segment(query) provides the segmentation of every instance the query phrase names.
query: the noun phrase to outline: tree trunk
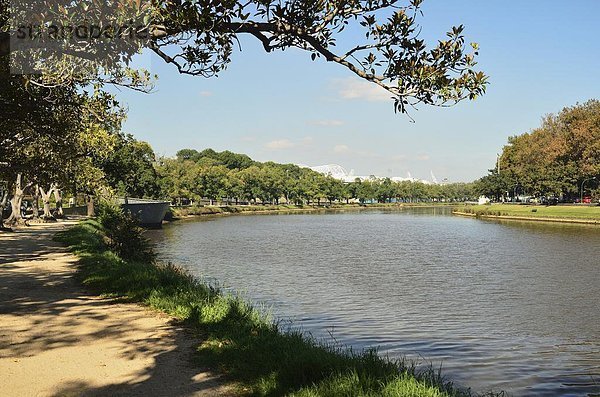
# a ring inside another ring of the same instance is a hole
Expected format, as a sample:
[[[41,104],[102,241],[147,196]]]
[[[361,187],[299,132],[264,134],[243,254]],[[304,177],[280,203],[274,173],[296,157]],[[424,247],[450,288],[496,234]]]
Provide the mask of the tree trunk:
[[[25,223],[21,213],[21,207],[25,189],[29,186],[23,187],[22,182],[22,175],[20,172],[17,176],[15,185],[14,190],[14,194],[10,201],[11,205],[11,215],[7,220],[7,224],[14,225],[21,224]]]
[[[54,189],[54,188],[53,184],[48,191],[49,192],[45,192],[43,188],[39,186],[39,191],[41,195],[43,204],[43,213],[44,211],[42,218],[45,220],[50,220],[54,219],[52,216],[50,208],[50,199]]]
[[[93,196],[89,195],[86,196],[87,206],[87,216],[90,217],[94,217],[95,215],[94,201]]]
[[[55,218],[64,218],[62,194],[61,190],[56,186],[55,185],[54,192],[54,196],[56,203],[56,208],[54,214],[53,214]]]
[[[3,194],[1,199],[0,200],[0,230],[4,229],[4,209],[6,205],[8,202],[9,193],[8,192],[8,187],[7,189],[3,191]]]
[[[33,219],[38,220],[39,218],[39,187],[37,184],[34,188],[33,200],[32,207],[33,215]]]

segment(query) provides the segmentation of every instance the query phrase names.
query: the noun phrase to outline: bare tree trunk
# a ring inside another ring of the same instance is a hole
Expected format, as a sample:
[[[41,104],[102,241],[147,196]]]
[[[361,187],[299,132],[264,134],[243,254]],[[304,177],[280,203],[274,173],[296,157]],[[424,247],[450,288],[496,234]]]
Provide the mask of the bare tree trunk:
[[[3,191],[3,194],[1,199],[0,200],[0,230],[5,228],[4,227],[4,209],[6,205],[8,202],[9,193],[8,192],[8,187],[7,189]]]
[[[90,217],[94,217],[95,215],[94,201],[93,196],[89,195],[86,196],[87,206],[87,216]]]
[[[45,192],[42,187],[39,187],[39,191],[41,195],[43,203],[43,209],[44,213],[43,215],[43,219],[48,220],[54,219],[51,213],[50,206],[50,199],[52,195],[54,189],[54,185],[52,185],[48,191],[49,192]]]
[[[34,189],[33,198],[32,208],[33,214],[33,219],[38,221],[39,217],[39,189],[40,189],[38,185],[36,185]]]
[[[64,218],[64,216],[62,194],[61,190],[55,185],[54,192],[54,196],[56,203],[56,208],[54,213],[54,217],[57,218]]]
[[[19,224],[23,224],[24,220],[21,213],[21,207],[25,189],[29,186],[23,187],[22,182],[22,175],[20,172],[17,176],[15,185],[14,190],[14,194],[10,201],[11,205],[11,215],[7,220],[7,224],[14,225]]]

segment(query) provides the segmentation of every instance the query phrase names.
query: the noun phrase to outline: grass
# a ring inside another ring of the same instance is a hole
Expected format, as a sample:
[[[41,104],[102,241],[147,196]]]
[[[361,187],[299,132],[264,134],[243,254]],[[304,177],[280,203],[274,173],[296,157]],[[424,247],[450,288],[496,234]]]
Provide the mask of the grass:
[[[492,205],[457,207],[456,211],[472,214],[479,216],[513,216],[539,218],[548,218],[570,220],[568,219],[595,221],[600,221],[600,206],[557,206],[525,205],[495,204]]]
[[[332,210],[354,210],[371,208],[375,209],[379,208],[383,209],[409,207],[415,207],[448,206],[453,204],[447,203],[429,203],[425,202],[421,203],[376,203],[364,204],[352,203],[348,204],[342,203],[335,203],[331,204],[323,202],[320,206],[314,205],[293,205],[289,204],[271,205],[241,205],[219,206],[201,206],[177,207],[172,209],[172,215],[176,218],[190,216],[215,215],[249,213],[275,213],[279,212],[283,213],[300,212],[314,212]]]
[[[186,216],[209,215],[231,214],[240,213],[274,212],[299,211],[312,211],[322,209],[322,207],[287,205],[248,205],[213,206],[195,206],[183,207],[174,208],[174,215],[177,217]]]
[[[471,396],[470,391],[457,388],[431,368],[417,368],[414,364],[401,361],[391,361],[378,355],[375,350],[356,352],[350,349],[321,343],[302,333],[282,328],[267,315],[240,298],[226,294],[200,281],[175,266],[124,261],[107,248],[105,231],[97,221],[89,220],[57,235],[57,239],[67,245],[79,256],[78,277],[83,284],[99,294],[139,302],[183,321],[199,334],[198,361],[222,372],[232,381],[240,385],[239,393],[260,396],[279,396],[286,395],[303,397],[316,396],[428,396],[432,397]]]

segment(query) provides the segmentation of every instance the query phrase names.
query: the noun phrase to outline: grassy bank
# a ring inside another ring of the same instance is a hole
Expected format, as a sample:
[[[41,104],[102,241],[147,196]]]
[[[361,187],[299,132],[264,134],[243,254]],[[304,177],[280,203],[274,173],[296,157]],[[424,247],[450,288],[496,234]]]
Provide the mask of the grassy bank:
[[[393,362],[379,357],[375,351],[358,352],[322,344],[301,333],[282,329],[277,323],[245,301],[223,293],[171,265],[151,264],[123,260],[106,247],[106,229],[96,221],[86,221],[58,235],[57,239],[66,244],[79,256],[78,277],[82,283],[97,293],[142,303],[185,322],[199,334],[198,358],[202,363],[225,373],[230,380],[240,384],[240,393],[262,396],[463,396],[472,395],[467,391],[459,390],[433,370],[418,370],[412,365],[401,362]]]
[[[245,214],[283,213],[306,212],[344,211],[376,209],[397,209],[417,207],[421,208],[447,206],[453,205],[446,203],[384,203],[362,204],[347,204],[335,203],[330,205],[323,205],[319,206],[315,205],[241,205],[219,206],[200,206],[176,207],[171,209],[173,217],[180,218],[195,216],[212,215]]]
[[[455,208],[455,212],[459,213],[468,214],[480,217],[511,217],[554,220],[569,221],[600,222],[600,206],[558,206],[524,205],[495,204],[494,205],[472,206],[459,207]]]
[[[303,212],[324,211],[330,208],[338,208],[333,206],[329,207],[310,206],[306,205],[301,206],[291,205],[240,205],[218,206],[197,206],[177,207],[170,209],[176,218],[191,216],[214,215],[262,213],[291,212]]]

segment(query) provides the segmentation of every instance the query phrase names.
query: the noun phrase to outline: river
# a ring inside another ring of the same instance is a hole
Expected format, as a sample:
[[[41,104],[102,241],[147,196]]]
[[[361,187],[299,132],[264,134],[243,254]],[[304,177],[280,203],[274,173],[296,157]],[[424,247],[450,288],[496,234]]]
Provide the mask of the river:
[[[448,378],[475,391],[504,390],[515,396],[544,395],[595,395],[600,389],[600,227],[558,224],[486,221],[452,216],[446,208],[396,211],[370,211],[324,214],[264,215],[209,218],[174,223],[151,233],[161,259],[182,265],[196,275],[257,302],[264,302],[277,317],[318,337],[361,348],[379,346],[380,352],[393,358],[406,357],[439,367]]]

